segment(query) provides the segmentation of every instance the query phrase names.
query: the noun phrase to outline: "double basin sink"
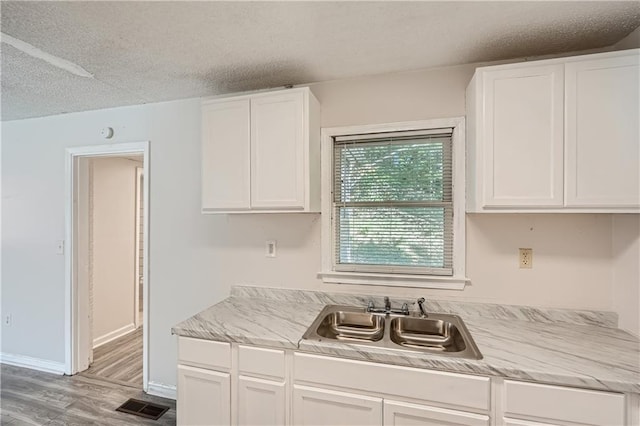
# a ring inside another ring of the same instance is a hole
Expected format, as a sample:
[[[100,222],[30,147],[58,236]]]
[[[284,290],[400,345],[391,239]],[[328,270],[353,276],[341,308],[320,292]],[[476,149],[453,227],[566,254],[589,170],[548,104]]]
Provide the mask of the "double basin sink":
[[[324,308],[302,338],[314,341],[334,341],[380,348],[409,350],[454,357],[474,359],[482,359],[482,356],[461,318],[455,315],[430,313],[425,317],[413,312],[407,314],[379,313],[367,312],[367,309],[350,306],[329,305]]]

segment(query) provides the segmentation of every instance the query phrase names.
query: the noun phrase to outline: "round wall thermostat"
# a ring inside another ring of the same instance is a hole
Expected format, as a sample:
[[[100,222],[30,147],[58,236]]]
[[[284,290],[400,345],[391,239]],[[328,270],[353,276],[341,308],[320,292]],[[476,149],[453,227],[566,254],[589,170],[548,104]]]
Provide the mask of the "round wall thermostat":
[[[100,134],[103,138],[108,139],[112,138],[114,134],[114,132],[113,128],[109,127],[106,127],[101,130]]]

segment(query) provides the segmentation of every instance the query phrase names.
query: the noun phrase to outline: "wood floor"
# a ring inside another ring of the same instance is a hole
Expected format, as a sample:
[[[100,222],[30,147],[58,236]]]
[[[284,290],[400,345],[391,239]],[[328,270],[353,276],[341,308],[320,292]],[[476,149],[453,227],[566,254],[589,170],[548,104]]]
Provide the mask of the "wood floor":
[[[89,369],[79,374],[86,377],[107,380],[127,386],[132,386],[142,390],[143,382],[143,362],[142,326],[135,331],[103,345],[94,350],[94,361]]]
[[[79,375],[73,376],[61,376],[2,364],[0,368],[0,404],[1,424],[10,426],[37,425],[59,426],[88,425],[176,425],[175,401],[147,395],[140,390],[110,382]],[[129,398],[134,398],[169,406],[170,410],[156,421],[114,411]]]

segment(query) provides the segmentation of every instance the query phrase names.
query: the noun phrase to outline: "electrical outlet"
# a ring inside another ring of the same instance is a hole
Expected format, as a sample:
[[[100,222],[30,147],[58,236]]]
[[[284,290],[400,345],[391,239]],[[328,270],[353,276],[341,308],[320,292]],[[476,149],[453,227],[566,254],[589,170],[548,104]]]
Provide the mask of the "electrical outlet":
[[[519,268],[522,269],[532,269],[532,257],[533,253],[531,248],[520,248],[519,251]]]
[[[269,240],[267,241],[266,242],[266,249],[265,256],[268,257],[275,258],[276,256],[276,241],[274,240]]]
[[[11,314],[6,314],[4,318],[4,322],[6,326],[11,326],[12,322],[12,318]]]

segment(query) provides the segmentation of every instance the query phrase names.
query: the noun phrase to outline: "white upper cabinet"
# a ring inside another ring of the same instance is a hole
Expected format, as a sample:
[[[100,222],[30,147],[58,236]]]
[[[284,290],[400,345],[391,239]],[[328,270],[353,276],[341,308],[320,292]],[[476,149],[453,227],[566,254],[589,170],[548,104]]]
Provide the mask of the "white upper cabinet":
[[[502,207],[515,206],[540,206],[549,207],[562,205],[563,173],[562,163],[563,147],[563,65],[507,69],[483,74],[485,123],[494,124],[483,126],[484,152],[484,206]]]
[[[318,212],[320,207],[319,104],[308,88],[298,88],[268,92],[202,101],[202,208],[205,213],[281,212]]]
[[[639,50],[635,50],[478,68],[467,90],[467,147],[468,164],[467,212],[639,212],[640,205],[639,70],[638,64]]]
[[[250,200],[250,104],[249,99],[242,99],[211,103],[204,103],[202,107],[202,197],[203,209],[213,208],[218,209],[247,210],[251,207]]]
[[[302,93],[283,93],[283,94],[251,99],[251,132],[252,136],[251,163],[251,205],[257,208],[304,208],[304,107]]]
[[[639,124],[640,110],[640,56],[637,52],[627,56],[599,59],[589,59],[568,63],[566,67],[566,137],[565,142],[567,155],[566,172],[566,206],[595,207],[601,206],[622,207],[637,207],[640,203],[640,128]]]

